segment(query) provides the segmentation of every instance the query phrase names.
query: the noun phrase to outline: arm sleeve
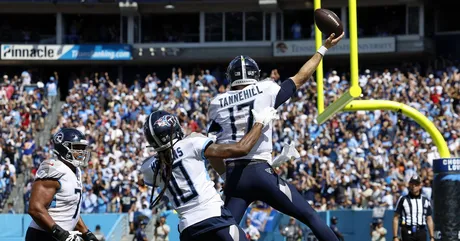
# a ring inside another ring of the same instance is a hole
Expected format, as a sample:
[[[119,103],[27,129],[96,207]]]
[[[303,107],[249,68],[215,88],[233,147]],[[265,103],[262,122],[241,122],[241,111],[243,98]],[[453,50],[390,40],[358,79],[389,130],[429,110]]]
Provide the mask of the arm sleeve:
[[[213,103],[213,101],[211,101],[210,104],[208,111],[207,118],[209,121],[208,120],[207,134],[214,134],[218,133],[223,130],[222,129],[220,125],[215,121],[216,117],[216,112]]]
[[[210,123],[208,127],[207,132],[208,136],[210,134],[215,134],[220,133],[223,129],[220,124],[213,120],[210,120]]]
[[[155,156],[150,156],[152,157],[148,157],[143,163],[141,167],[141,171],[143,175],[143,179],[145,184],[149,186],[153,186],[155,170],[157,167],[157,161]],[[156,185],[157,186],[161,181],[161,177],[159,176],[157,176]]]
[[[296,88],[295,84],[292,79],[287,79],[282,83],[278,92],[276,96],[275,101],[274,108],[277,109],[280,105],[284,103],[295,94]]]

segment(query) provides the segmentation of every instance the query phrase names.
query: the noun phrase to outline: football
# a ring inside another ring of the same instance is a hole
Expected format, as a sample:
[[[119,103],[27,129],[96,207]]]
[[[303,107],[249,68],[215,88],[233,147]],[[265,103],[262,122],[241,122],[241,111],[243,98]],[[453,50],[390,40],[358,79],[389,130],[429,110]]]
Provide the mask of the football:
[[[335,38],[336,38],[342,34],[343,30],[343,25],[341,21],[338,17],[333,11],[326,9],[316,9],[314,13],[314,17],[315,23],[320,31],[326,35],[328,38],[330,34],[335,33]]]

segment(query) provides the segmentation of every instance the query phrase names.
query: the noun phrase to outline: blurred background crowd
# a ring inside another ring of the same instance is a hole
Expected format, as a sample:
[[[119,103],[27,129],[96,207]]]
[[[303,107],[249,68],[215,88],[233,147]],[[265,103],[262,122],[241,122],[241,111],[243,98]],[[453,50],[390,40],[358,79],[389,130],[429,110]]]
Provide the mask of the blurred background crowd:
[[[393,209],[399,196],[408,192],[406,183],[412,174],[418,173],[424,181],[423,194],[431,198],[432,161],[439,156],[430,136],[413,121],[399,113],[383,111],[362,111],[339,114],[322,126],[316,125],[316,85],[313,79],[301,87],[289,101],[279,108],[280,120],[275,121],[273,141],[274,157],[280,153],[283,143],[295,142],[301,158],[291,160],[276,168],[279,175],[294,184],[316,210],[352,209],[357,210],[379,207]],[[131,222],[160,213],[167,214],[171,207],[166,200],[155,210],[149,210],[150,191],[143,183],[139,169],[143,160],[154,153],[149,150],[143,135],[142,125],[149,113],[161,109],[177,114],[185,131],[206,133],[208,103],[212,97],[229,89],[223,77],[214,76],[207,70],[202,70],[195,74],[187,74],[177,67],[169,76],[158,76],[152,73],[127,85],[110,77],[108,73],[98,73],[74,79],[51,135],[63,127],[74,127],[86,134],[91,144],[91,160],[83,175],[84,193],[82,203],[82,213],[129,212]],[[34,173],[41,161],[52,156],[50,142],[37,147],[33,139],[34,133],[40,130],[49,108],[49,102],[54,102],[59,81],[58,72],[53,75],[46,84],[39,82],[36,88],[29,90],[23,86],[31,81],[29,74],[25,72],[20,76],[4,76],[0,96],[0,124],[1,128],[0,151],[1,160],[0,173],[0,199],[4,200],[15,181],[15,172],[25,171],[32,175],[27,175],[24,198],[26,210]],[[445,138],[453,156],[459,156],[460,148],[460,73],[454,64],[448,63],[440,69],[429,68],[423,72],[419,66],[409,64],[400,69],[370,70],[365,68],[358,81],[363,89],[363,99],[381,99],[398,101],[409,105],[421,112],[433,121]],[[325,89],[326,106],[334,101],[349,88],[349,76],[332,69],[326,74]],[[276,69],[263,74],[263,81],[275,81],[280,83],[292,73],[279,73]],[[222,181],[213,170],[208,170],[217,190],[222,190]]]
[[[1,83],[0,92],[0,174],[0,209],[3,209],[6,201],[11,192],[12,187],[16,185],[16,176],[24,170],[38,165],[42,159],[37,159],[37,147],[33,138],[34,135],[43,129],[45,118],[49,110],[48,104],[50,99],[57,95],[57,89],[55,84],[51,81],[45,85],[41,82],[37,83],[38,88],[28,88],[31,78],[28,72],[24,71],[19,75],[12,76],[4,75]]]

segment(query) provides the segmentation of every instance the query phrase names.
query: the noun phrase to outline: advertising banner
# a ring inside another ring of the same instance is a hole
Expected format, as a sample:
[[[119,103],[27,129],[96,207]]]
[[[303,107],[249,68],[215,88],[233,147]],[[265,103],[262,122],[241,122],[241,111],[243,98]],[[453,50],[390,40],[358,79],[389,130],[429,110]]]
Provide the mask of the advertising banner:
[[[315,43],[314,40],[307,40],[303,41],[278,41],[273,44],[273,52],[274,56],[280,57],[297,56],[308,56],[314,54],[316,51]],[[377,38],[358,38],[358,53],[384,53],[395,52],[396,48],[395,44],[396,42],[395,37],[381,37]],[[344,39],[339,42],[339,44],[328,50],[327,55],[336,54],[349,54],[350,50],[349,39]]]
[[[101,45],[47,45],[5,44],[1,44],[1,59],[4,60],[100,60],[104,61],[117,60],[131,60],[132,58],[130,45],[115,44]]]
[[[272,232],[277,228],[276,225],[276,216],[280,214],[275,210],[269,206],[265,207],[260,207],[248,208],[248,216],[251,220],[252,225],[253,225],[261,232]]]

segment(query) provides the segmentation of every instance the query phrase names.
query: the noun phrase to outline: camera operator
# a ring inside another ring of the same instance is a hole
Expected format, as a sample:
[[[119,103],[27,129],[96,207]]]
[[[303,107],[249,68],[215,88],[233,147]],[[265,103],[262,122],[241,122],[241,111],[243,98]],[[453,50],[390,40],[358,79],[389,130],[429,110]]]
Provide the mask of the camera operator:
[[[285,241],[297,241],[301,239],[302,237],[302,231],[300,227],[296,222],[295,218],[291,217],[290,218],[288,225],[283,228],[280,227],[280,231],[281,235],[286,237]]]
[[[331,223],[330,227],[333,231],[337,237],[340,241],[345,241],[343,234],[340,232],[337,226],[338,222],[338,218],[334,216],[333,216],[330,221]]]

